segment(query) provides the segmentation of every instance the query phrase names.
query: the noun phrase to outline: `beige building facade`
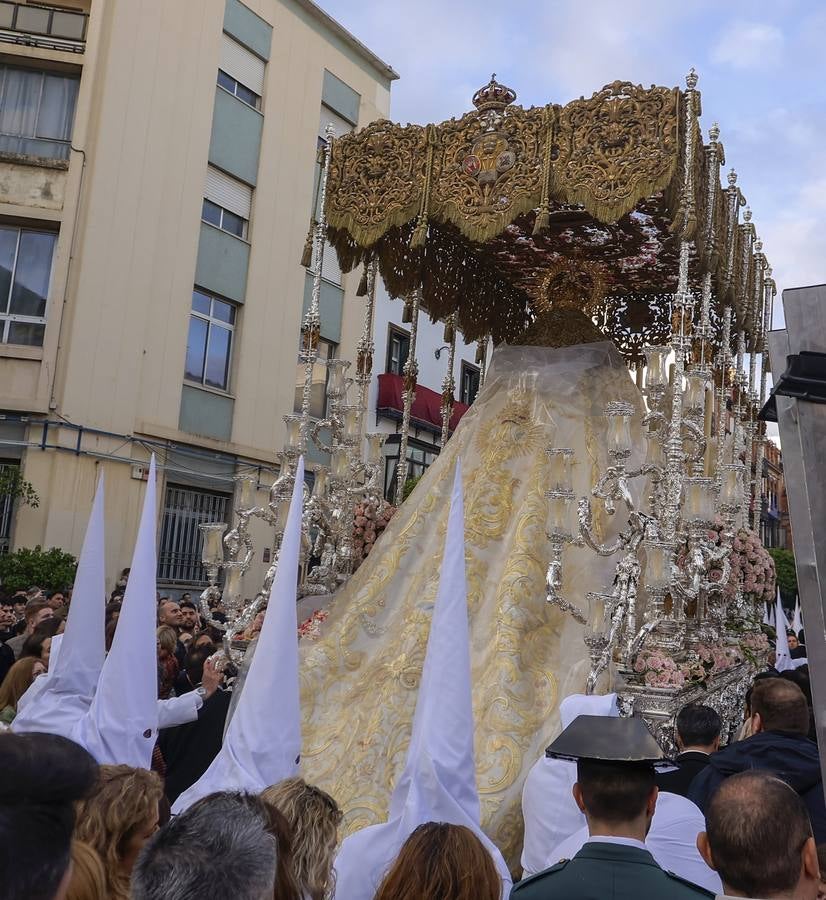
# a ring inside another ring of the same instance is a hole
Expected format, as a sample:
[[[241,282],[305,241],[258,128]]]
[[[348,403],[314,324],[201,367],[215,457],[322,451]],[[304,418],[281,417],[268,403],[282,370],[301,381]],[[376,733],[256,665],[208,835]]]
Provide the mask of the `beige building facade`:
[[[106,474],[107,585],[129,564],[144,490],[149,454],[155,452],[159,468],[159,585],[173,594],[202,585],[197,524],[231,517],[235,474],[257,472],[263,500],[277,470],[277,449],[283,444],[283,415],[293,410],[301,316],[311,276],[299,265],[313,205],[317,145],[323,122],[333,121],[340,132],[388,115],[392,70],[308,0],[63,0],[48,7],[0,1],[0,464],[18,467],[40,496],[39,508],[0,503],[0,540],[6,547],[57,546],[78,554],[99,473]],[[324,274],[322,334],[334,355],[352,359],[364,301],[355,296],[360,272],[343,277],[332,264]],[[252,594],[262,578],[270,536],[265,528],[255,533],[256,558],[243,589]]]

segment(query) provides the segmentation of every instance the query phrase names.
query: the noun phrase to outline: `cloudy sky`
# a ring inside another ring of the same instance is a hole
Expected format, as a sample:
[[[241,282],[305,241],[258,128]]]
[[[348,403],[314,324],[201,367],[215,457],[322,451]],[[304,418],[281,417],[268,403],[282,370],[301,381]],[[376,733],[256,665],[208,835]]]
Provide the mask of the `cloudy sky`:
[[[684,75],[693,65],[699,73],[705,129],[718,120],[729,166],[735,167],[780,289],[826,281],[826,4],[816,0],[735,0],[731,2],[656,0],[511,0],[318,0],[319,4],[401,74],[392,89],[392,119],[423,123],[457,116],[471,108],[470,97],[496,71],[498,79],[516,90],[523,105],[563,102],[592,93],[615,79],[682,87]],[[782,320],[778,301],[774,324]]]

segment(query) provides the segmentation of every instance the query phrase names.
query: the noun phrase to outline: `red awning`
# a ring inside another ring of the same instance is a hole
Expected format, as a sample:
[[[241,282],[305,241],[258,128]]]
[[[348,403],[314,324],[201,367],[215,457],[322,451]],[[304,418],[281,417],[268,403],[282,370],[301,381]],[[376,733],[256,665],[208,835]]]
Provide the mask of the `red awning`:
[[[440,434],[442,425],[441,406],[442,397],[440,393],[419,385],[411,409],[411,424]],[[377,411],[385,414],[390,413],[393,418],[400,418],[403,411],[402,393],[403,389],[403,377],[390,373],[385,373],[378,376],[379,386]],[[455,401],[449,427],[451,431],[455,430],[461,418],[468,409],[468,405]]]

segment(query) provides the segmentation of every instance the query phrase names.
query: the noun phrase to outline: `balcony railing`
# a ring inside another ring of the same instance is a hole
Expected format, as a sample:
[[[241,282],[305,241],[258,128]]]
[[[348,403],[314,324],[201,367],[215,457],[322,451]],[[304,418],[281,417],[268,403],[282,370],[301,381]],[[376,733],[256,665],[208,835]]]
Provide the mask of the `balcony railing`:
[[[88,19],[88,15],[80,11],[17,3],[0,0],[0,42],[21,44],[29,46],[79,53],[84,53]]]

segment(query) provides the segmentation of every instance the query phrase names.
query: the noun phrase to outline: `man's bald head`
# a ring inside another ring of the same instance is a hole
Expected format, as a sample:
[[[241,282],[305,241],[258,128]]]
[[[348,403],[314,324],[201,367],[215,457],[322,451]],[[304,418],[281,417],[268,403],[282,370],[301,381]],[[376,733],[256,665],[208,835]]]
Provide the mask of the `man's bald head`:
[[[732,776],[725,780],[713,795],[706,811],[706,831],[698,836],[698,848],[710,866],[718,871],[727,891],[734,890],[747,897],[771,897],[795,889],[802,878],[817,877],[817,859],[810,821],[805,806],[796,792],[782,780],[765,771],[753,770]]]

